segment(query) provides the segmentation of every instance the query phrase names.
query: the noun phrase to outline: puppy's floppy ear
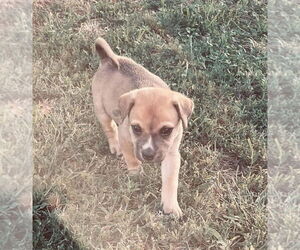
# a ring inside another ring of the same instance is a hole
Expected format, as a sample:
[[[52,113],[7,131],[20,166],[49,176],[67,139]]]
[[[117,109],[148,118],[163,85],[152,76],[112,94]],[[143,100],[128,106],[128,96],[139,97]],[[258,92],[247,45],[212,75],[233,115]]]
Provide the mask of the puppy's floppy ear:
[[[188,119],[191,115],[193,111],[194,107],[194,104],[192,100],[182,94],[175,92],[173,99],[173,104],[177,112],[180,119],[182,120],[183,128],[186,129],[188,124]]]
[[[119,97],[119,105],[121,120],[122,123],[127,116],[129,116],[131,110],[134,104],[136,93],[135,91],[131,91],[129,92],[124,94]]]

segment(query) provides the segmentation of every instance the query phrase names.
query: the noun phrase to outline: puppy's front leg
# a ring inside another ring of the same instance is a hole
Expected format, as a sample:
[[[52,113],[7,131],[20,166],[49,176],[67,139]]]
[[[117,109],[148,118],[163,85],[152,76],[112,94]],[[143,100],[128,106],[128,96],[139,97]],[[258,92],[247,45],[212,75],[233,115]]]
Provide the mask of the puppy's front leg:
[[[164,213],[172,213],[179,217],[183,214],[178,204],[177,197],[178,180],[180,164],[180,154],[178,150],[177,149],[174,151],[168,152],[165,158],[162,162],[161,168],[162,180],[162,185],[161,202],[163,206],[163,209]]]
[[[137,174],[140,170],[140,161],[136,158],[132,152],[132,151],[127,148],[126,149],[127,144],[124,148],[124,144],[123,143],[122,151],[125,161],[126,162],[128,171],[130,175],[132,175]]]
[[[130,135],[124,124],[122,124],[118,127],[119,129],[119,142],[121,150],[122,153],[126,163],[129,174],[135,174],[139,172],[140,170],[140,162],[136,157],[134,153],[134,148],[132,142],[129,140],[130,136]]]

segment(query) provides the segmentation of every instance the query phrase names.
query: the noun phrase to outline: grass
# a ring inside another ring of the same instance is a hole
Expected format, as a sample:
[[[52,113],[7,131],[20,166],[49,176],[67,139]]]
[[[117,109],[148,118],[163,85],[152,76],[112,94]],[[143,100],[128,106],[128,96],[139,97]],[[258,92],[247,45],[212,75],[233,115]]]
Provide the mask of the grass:
[[[40,0],[34,2],[34,154],[35,173],[34,178],[34,234],[33,245],[35,249],[49,248],[64,249],[72,245],[76,249],[226,249],[265,249],[267,244],[266,205],[266,104],[266,1],[189,1],[189,5],[181,1],[54,1]],[[146,164],[144,174],[132,177],[126,174],[124,161],[110,155],[107,143],[93,112],[90,87],[91,79],[100,62],[94,50],[94,41],[100,35],[106,38],[116,53],[131,57],[162,78],[175,90],[190,96],[195,101],[195,110],[181,147],[182,163],[179,188],[179,203],[185,215],[179,221],[171,216],[163,216],[160,211],[160,191],[161,183],[159,166]]]
[[[300,133],[299,99],[300,95],[299,78],[299,48],[299,25],[300,19],[299,15],[300,7],[293,2],[285,1],[270,1],[268,8],[269,23],[268,62],[268,98],[269,96],[268,104],[269,108],[268,115],[268,204],[267,208],[268,212],[268,246],[273,249],[280,247],[286,249],[300,249],[300,244],[299,240],[300,232],[300,191],[299,181],[300,177],[299,164],[300,156],[299,145]],[[280,19],[285,21],[280,23]]]
[[[32,231],[31,197],[32,183],[32,157],[31,144],[32,122],[31,67],[31,40],[30,23],[31,5],[25,1],[1,1],[0,8],[0,114],[0,249],[30,249],[31,245]]]

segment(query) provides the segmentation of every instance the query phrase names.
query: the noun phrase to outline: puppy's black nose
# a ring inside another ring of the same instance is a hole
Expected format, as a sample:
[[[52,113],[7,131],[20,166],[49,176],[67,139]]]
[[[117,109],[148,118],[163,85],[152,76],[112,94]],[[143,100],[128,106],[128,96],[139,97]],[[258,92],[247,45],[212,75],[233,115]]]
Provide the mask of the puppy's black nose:
[[[144,160],[149,161],[153,160],[155,155],[155,151],[153,149],[149,148],[148,148],[144,150],[142,150],[142,156]]]

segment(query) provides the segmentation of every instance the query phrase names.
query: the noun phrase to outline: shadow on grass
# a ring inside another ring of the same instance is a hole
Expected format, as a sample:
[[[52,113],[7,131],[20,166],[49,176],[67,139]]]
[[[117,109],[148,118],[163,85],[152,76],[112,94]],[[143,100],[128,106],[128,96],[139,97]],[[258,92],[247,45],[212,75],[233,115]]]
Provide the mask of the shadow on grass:
[[[33,249],[82,249],[79,245],[73,238],[71,234],[65,226],[61,222],[57,216],[55,212],[55,205],[51,204],[47,201],[42,193],[34,193],[33,198]]]

